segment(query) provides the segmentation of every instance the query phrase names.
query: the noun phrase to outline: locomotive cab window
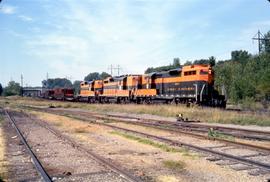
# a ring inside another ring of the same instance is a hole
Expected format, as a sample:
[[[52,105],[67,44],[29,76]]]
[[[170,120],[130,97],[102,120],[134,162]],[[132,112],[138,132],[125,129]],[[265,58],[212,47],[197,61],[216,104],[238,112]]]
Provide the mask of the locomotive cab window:
[[[169,75],[172,76],[181,76],[181,71],[177,70],[172,70],[174,71],[169,71]]]
[[[184,76],[195,75],[196,75],[196,71],[186,71],[185,73],[184,71]]]

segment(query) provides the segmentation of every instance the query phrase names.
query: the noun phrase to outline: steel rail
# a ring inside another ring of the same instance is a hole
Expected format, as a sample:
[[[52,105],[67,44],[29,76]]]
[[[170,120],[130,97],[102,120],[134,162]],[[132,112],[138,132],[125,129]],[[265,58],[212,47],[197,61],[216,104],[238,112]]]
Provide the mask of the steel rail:
[[[115,117],[129,119],[134,119],[144,121],[157,122],[163,124],[171,124],[175,126],[182,127],[190,128],[192,131],[192,127],[196,129],[197,128],[202,128],[218,130],[220,129],[223,130],[228,130],[231,132],[243,132],[256,134],[267,135],[270,137],[270,131],[253,130],[249,129],[240,128],[236,128],[225,126],[213,125],[209,125],[200,123],[180,122],[175,122],[166,120],[158,119],[143,118],[139,117],[131,116],[126,116],[114,114],[102,114],[110,117]],[[97,115],[102,113],[93,112],[89,111],[79,111],[85,113],[97,114]],[[42,110],[42,109],[36,107],[28,106],[23,106],[23,107],[35,109]],[[232,133],[227,133],[232,135],[234,134]],[[226,134],[225,132],[224,134]],[[248,137],[247,135],[246,137]],[[268,138],[267,140],[269,140]]]
[[[270,171],[270,164],[263,163],[258,161],[251,160],[240,156],[231,155],[231,154],[224,153],[206,148],[201,147],[194,145],[182,142],[169,139],[162,137],[157,136],[141,132],[120,127],[105,123],[93,123],[99,125],[107,126],[111,128],[140,135],[149,138],[155,139],[169,144],[175,146],[185,147],[198,151],[205,152],[209,154],[213,154],[222,157],[220,158],[224,158],[246,164],[247,165],[251,165],[267,170],[269,173]],[[48,111],[51,113],[56,114],[58,113]],[[94,118],[88,118],[92,120]],[[80,119],[81,118],[75,117],[78,119]]]
[[[103,114],[106,116],[102,116],[99,112],[97,116],[94,112],[75,111],[75,112],[83,114],[90,115],[95,118],[107,120],[112,120],[118,122],[124,122],[122,123],[141,125],[141,126],[150,127],[167,131],[171,132],[180,133],[194,137],[206,139],[215,140],[232,145],[250,149],[257,150],[264,152],[270,153],[270,148],[268,147],[260,146],[238,141],[232,141],[220,138],[215,137],[211,138],[205,135],[184,130],[184,129],[177,127],[174,126],[176,125],[167,126],[169,125],[163,125],[159,123],[155,123],[143,122],[145,120],[139,121],[131,121],[125,120],[123,116],[122,116],[118,118],[114,115],[114,117],[106,117],[107,114]],[[47,110],[42,110],[42,112],[46,112],[54,114],[58,114],[63,116],[67,116],[58,112],[64,112],[65,114],[65,111]],[[70,116],[77,119],[83,119],[79,117],[78,117]],[[35,110],[41,111],[40,109],[32,108]],[[90,120],[90,118],[87,119]],[[71,114],[70,112],[69,115]]]
[[[114,129],[116,129],[132,133],[147,137],[148,138],[152,138],[157,140],[162,141],[169,144],[174,146],[178,146],[183,147],[181,146],[187,147],[191,149],[199,151],[217,155],[223,158],[228,158],[226,159],[237,161],[241,163],[245,163],[245,164],[257,166],[257,167],[265,169],[270,172],[270,164],[268,164],[256,161],[241,157],[229,154],[216,151],[206,148],[201,147],[194,145],[182,142],[169,139],[162,137],[149,134],[142,132],[137,131],[124,128],[104,123],[97,123],[98,125],[102,125],[110,127]]]
[[[21,132],[16,124],[15,120],[12,118],[7,110],[4,110],[9,120],[14,127],[16,131],[27,150],[32,159],[33,162],[36,169],[41,176],[45,182],[52,182],[52,180],[40,162],[34,153],[31,149],[29,145]]]
[[[270,153],[270,148],[268,147],[260,146],[247,143],[236,141],[238,142],[215,137],[212,138],[205,135],[191,132],[187,131],[182,131],[181,129],[177,128],[166,127],[166,126],[159,124],[148,123],[132,121],[133,122],[124,121],[122,120],[119,122],[123,122],[129,124],[134,124],[143,126],[148,127],[154,128],[171,132],[178,133],[195,137],[203,139],[221,141],[221,142],[233,145],[242,147],[247,148],[258,150],[265,152]]]
[[[265,134],[270,135],[270,131],[253,130],[249,129],[239,128],[235,128],[224,126],[212,125],[208,125],[196,122],[197,123],[190,123],[191,121],[189,122],[177,122],[177,124],[181,124],[181,126],[185,126],[189,127],[192,126],[197,128],[202,127],[210,129],[210,128],[217,129],[223,129],[236,131],[240,131],[252,133],[259,134]],[[114,117],[119,117],[131,119],[134,119],[148,121],[152,121],[166,123],[174,123],[173,121],[169,121],[158,119],[153,119],[143,118],[131,116],[124,116],[113,114],[106,114],[107,116]]]
[[[111,163],[110,161],[95,153],[85,147],[81,145],[76,142],[71,138],[62,134],[62,133],[48,125],[48,124],[37,122],[36,122],[38,125],[45,128],[55,135],[57,137],[66,142],[67,142],[75,148],[84,152],[91,156],[91,157],[99,163],[106,166],[107,167],[111,170],[117,173],[121,176],[122,176],[126,179],[133,182],[140,182],[141,180],[135,176],[124,170],[115,164]],[[27,116],[31,118],[29,115]]]
[[[107,117],[98,115],[90,115],[93,117],[100,119],[109,120],[113,120],[117,122],[121,122],[129,124],[134,124],[142,126],[154,128],[171,132],[184,134],[199,138],[210,140],[214,140],[221,141],[221,142],[229,144],[246,148],[249,148],[255,150],[259,150],[265,152],[270,153],[270,148],[268,147],[260,146],[247,143],[241,142],[232,141],[220,138],[215,137],[211,138],[205,135],[191,132],[187,131],[183,131],[182,129],[178,128],[172,128],[171,126],[167,126],[157,123],[150,123],[138,121],[128,121],[121,118],[121,120],[118,119],[114,117],[114,118]]]

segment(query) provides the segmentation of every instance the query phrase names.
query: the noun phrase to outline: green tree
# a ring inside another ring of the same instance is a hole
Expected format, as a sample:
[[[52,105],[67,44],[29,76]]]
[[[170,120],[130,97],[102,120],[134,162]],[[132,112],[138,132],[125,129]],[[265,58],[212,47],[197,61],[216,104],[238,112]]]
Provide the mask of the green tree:
[[[1,96],[3,92],[3,88],[0,82],[0,96]]]
[[[268,31],[264,36],[264,37],[266,40],[262,42],[265,52],[270,54],[270,31]]]
[[[111,77],[111,75],[105,72],[102,72],[100,75],[100,79],[106,79],[107,77]]]
[[[184,66],[192,65],[192,61],[186,61],[184,64]]]
[[[82,81],[77,80],[73,82],[73,87],[76,95],[77,93],[78,95],[80,88],[80,84]]]
[[[65,78],[57,78],[53,79],[43,80],[42,83],[43,86],[50,89],[59,88],[71,88],[72,86],[72,85],[71,81]]]
[[[243,64],[243,63],[247,63],[247,61],[250,57],[251,58],[252,55],[247,52],[249,51],[241,50],[234,50],[236,51],[232,51],[231,54],[231,60],[234,61],[239,62]]]
[[[84,81],[89,81],[96,80],[100,79],[100,74],[97,72],[92,72],[94,73],[89,73],[84,79]]]
[[[261,54],[263,55],[256,56],[254,61],[256,62],[256,89],[257,99],[262,100],[266,100],[270,101],[270,60],[270,54]]]
[[[158,72],[167,71],[172,69],[179,68],[181,66],[180,63],[180,59],[178,58],[174,58],[173,63],[174,64],[170,64],[166,66],[154,67],[156,68],[150,67],[145,70],[145,74],[151,73],[154,72]]]
[[[145,70],[145,74],[151,73],[155,71],[156,70],[152,67],[150,67]]]
[[[216,64],[216,58],[214,56],[210,56],[212,57],[209,57],[209,63],[211,66],[215,66]]]
[[[10,81],[8,84],[8,86],[4,88],[4,96],[8,96],[19,95],[21,94],[21,89],[20,84],[15,82],[16,81]]]
[[[176,67],[180,67],[181,66],[180,63],[180,59],[178,58],[174,58],[173,62],[173,66]]]

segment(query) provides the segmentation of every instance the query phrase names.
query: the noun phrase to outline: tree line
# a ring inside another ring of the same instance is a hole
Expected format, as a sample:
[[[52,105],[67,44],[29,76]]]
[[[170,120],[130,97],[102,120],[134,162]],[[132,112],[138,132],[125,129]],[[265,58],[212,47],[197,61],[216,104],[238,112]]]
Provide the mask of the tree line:
[[[225,93],[228,100],[236,103],[248,99],[255,101],[268,102],[270,101],[270,30],[265,36],[266,40],[262,42],[263,52],[258,55],[253,55],[244,50],[236,50],[231,52],[231,58],[227,60],[222,60],[216,61],[216,58],[212,56],[207,59],[202,59],[191,61],[187,61],[182,65],[203,64],[208,64],[212,65],[215,72],[215,86],[221,93]],[[42,81],[43,86],[50,89],[61,87],[65,87],[74,88],[77,93],[79,92],[79,88],[81,81],[77,80],[72,83],[71,81],[65,78],[56,78]],[[3,88],[0,83],[0,95],[10,96],[11,95],[20,95],[21,89],[20,84],[13,81],[9,82],[7,87]],[[179,68],[181,67],[179,58],[174,58],[172,64],[158,67],[150,67],[145,70],[145,74],[154,72],[167,71],[171,69]],[[104,79],[110,76],[112,76],[105,72],[100,73],[93,72],[84,77],[84,81],[90,81],[100,79]]]
[[[51,79],[44,80],[42,81],[42,85],[43,87],[48,89],[63,88],[73,88],[75,91],[75,93],[79,93],[80,86],[81,80],[77,80],[72,83],[69,79],[63,78],[49,78]],[[22,93],[22,89],[19,83],[18,83],[14,81],[10,81],[7,86],[3,88],[0,82],[0,95],[6,96],[21,95]],[[85,76],[84,81],[90,81],[100,79],[104,79],[110,76],[112,76],[111,75],[105,72],[100,73],[96,72],[92,72],[94,73],[89,73],[89,74]]]
[[[253,55],[244,50],[236,50],[231,52],[231,58],[228,60],[221,60],[217,62],[215,57],[212,56],[207,59],[203,59],[192,61],[187,61],[182,65],[203,64],[210,64],[213,68],[215,72],[215,85],[216,89],[218,89],[220,93],[224,93],[229,101],[236,103],[247,100],[254,101],[259,101],[264,104],[270,101],[270,31],[263,36],[267,39],[262,42],[262,46],[263,50],[260,55]],[[166,66],[154,67],[146,68],[145,73],[164,71],[181,67],[177,64],[175,64],[175,60],[179,61],[179,58],[175,58],[172,64]]]

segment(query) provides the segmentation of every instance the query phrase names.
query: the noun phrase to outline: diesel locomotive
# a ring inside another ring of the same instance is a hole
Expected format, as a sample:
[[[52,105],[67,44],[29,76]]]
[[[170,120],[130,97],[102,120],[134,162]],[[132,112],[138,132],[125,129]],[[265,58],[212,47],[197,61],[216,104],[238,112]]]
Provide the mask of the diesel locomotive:
[[[224,96],[219,94],[214,88],[214,73],[211,66],[207,65],[190,65],[188,66],[184,66],[180,68],[162,72],[157,72],[141,75],[125,75],[114,77],[109,77],[103,80],[84,81],[80,85],[80,93],[77,98],[77,100],[83,100],[92,103],[108,103],[112,102],[121,103],[127,103],[131,102],[138,103],[147,103],[149,104],[155,102],[173,103],[177,104],[180,103],[206,105],[216,107],[226,107],[226,101]]]

